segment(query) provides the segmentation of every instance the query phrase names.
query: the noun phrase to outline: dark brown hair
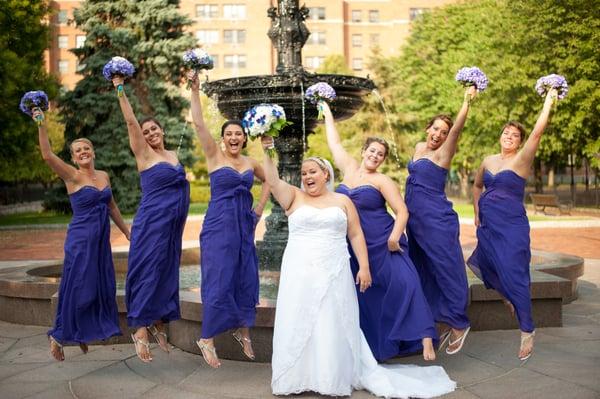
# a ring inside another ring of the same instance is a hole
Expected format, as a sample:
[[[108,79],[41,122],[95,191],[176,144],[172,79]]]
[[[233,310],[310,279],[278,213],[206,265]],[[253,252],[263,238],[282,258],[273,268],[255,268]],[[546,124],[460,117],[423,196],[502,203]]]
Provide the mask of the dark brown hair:
[[[503,133],[506,128],[510,126],[514,127],[518,129],[520,133],[520,139],[522,143],[525,138],[526,134],[526,129],[520,122],[512,120],[508,122],[502,127],[501,133]]]
[[[365,141],[365,142],[362,148],[362,151],[364,151],[373,143],[377,143],[381,145],[385,148],[384,158],[388,156],[389,150],[389,145],[385,139],[378,137],[368,137]]]
[[[445,114],[438,114],[431,118],[426,127],[426,129],[428,129],[434,124],[436,120],[440,120],[447,124],[448,125],[448,129],[451,129],[453,125],[453,121],[452,121],[451,117]]]
[[[221,128],[221,136],[223,139],[225,131],[225,130],[228,126],[232,125],[236,125],[240,127],[244,135],[245,139],[242,148],[246,148],[247,144],[247,139],[248,137],[246,132],[240,120],[228,120],[223,123],[223,124]]]
[[[140,128],[144,124],[151,121],[155,123],[157,125],[164,131],[164,130],[161,124],[156,118],[152,117],[145,117],[140,123]]]

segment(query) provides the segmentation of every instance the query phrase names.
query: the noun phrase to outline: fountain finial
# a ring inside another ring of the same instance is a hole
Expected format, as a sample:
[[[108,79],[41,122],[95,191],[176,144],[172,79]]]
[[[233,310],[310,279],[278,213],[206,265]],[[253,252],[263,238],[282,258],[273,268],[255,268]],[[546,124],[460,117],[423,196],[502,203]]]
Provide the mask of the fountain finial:
[[[271,20],[271,26],[268,33],[273,45],[277,49],[278,59],[276,70],[276,74],[287,74],[294,75],[301,74],[305,71],[302,65],[302,48],[309,36],[310,32],[303,21],[308,17],[309,11],[305,6],[299,7],[299,0],[278,0],[278,8],[272,7],[268,9],[267,14]]]

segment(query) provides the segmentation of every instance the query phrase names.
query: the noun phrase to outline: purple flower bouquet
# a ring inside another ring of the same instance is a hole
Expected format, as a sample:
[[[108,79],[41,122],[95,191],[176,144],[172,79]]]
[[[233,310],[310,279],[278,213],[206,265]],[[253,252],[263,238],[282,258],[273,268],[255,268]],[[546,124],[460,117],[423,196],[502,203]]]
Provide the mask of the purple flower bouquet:
[[[286,126],[290,125],[292,123],[287,121],[284,109],[280,106],[276,104],[266,104],[262,103],[252,107],[246,112],[242,120],[242,126],[250,138],[253,140],[264,135],[272,137],[278,137],[281,130]],[[274,147],[267,150],[267,155],[272,158],[274,157],[275,153]]]
[[[121,76],[125,78],[128,78],[134,75],[135,70],[134,66],[126,59],[122,57],[115,56],[104,66],[103,71],[103,75],[107,80],[111,81],[114,76]],[[120,98],[123,94],[123,86],[118,84],[117,91],[118,95]]]
[[[475,67],[462,67],[457,73],[455,79],[459,82],[465,87],[471,86],[475,86],[478,92],[484,91],[487,87],[489,81],[486,75],[479,68]]]
[[[321,105],[320,107],[319,102],[324,101],[330,102],[336,99],[336,93],[334,89],[328,84],[324,82],[320,82],[310,86],[305,93],[305,98],[310,102],[317,105],[318,111],[318,120],[323,118]]]
[[[183,55],[183,61],[185,66],[190,69],[194,70],[197,74],[200,70],[204,69],[209,70],[214,68],[214,62],[211,56],[205,51],[199,48],[195,48],[187,51]],[[191,88],[191,82],[188,81],[187,89]]]
[[[561,100],[565,98],[569,90],[567,82],[564,76],[559,75],[555,74],[552,74],[539,78],[537,82],[535,87],[536,91],[541,95],[539,96],[545,97],[549,90],[553,89],[557,89],[558,95],[558,99]]]
[[[48,97],[44,91],[29,91],[23,95],[19,106],[22,112],[23,112],[31,117],[33,114],[33,110],[37,108],[43,111],[48,111]],[[40,126],[43,120],[43,115],[38,115],[36,118],[37,125]]]

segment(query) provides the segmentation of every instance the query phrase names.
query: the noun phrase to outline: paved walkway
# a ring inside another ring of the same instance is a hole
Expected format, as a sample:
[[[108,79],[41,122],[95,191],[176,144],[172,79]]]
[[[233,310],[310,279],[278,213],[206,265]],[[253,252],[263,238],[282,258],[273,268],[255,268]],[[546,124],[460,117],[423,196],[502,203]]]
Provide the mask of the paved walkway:
[[[46,328],[16,325],[0,322],[0,399],[31,398],[142,398],[147,399],[162,398],[177,399],[200,398],[204,399],[231,398],[270,398],[270,364],[228,361],[224,360],[219,370],[211,370],[200,357],[174,348],[169,356],[153,345],[154,361],[147,366],[137,359],[132,345],[93,346],[87,355],[83,355],[76,346],[65,348],[66,361],[59,363],[49,358]],[[471,333],[462,352],[454,356],[440,355],[436,364],[444,366],[449,375],[458,383],[459,389],[445,398],[463,399],[486,398],[515,398],[550,399],[554,398],[589,399],[600,398],[600,260],[586,260],[586,273],[580,281],[580,299],[564,307],[564,328],[542,328],[537,330],[535,354],[522,366],[516,357],[519,334],[517,330],[477,332]],[[397,362],[422,364],[418,357],[398,359]],[[367,392],[362,391],[353,393],[352,398],[371,398]],[[318,398],[309,393],[300,398]]]

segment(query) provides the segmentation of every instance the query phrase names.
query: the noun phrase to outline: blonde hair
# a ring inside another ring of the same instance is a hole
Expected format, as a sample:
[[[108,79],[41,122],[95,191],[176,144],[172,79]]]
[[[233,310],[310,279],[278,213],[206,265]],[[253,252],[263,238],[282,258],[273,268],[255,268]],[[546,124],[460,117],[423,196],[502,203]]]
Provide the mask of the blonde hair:
[[[73,156],[73,145],[78,142],[83,142],[91,146],[92,150],[94,149],[94,145],[93,144],[89,139],[85,138],[78,138],[74,140],[73,140],[70,145],[69,148],[70,148],[70,152]]]

